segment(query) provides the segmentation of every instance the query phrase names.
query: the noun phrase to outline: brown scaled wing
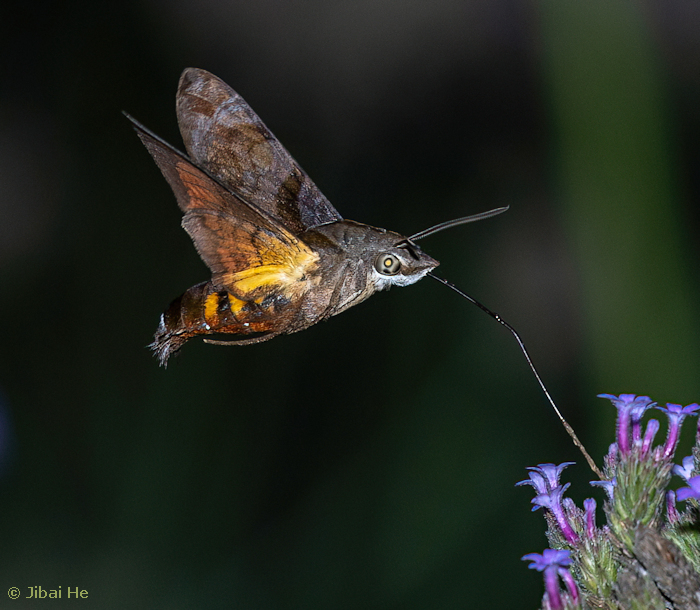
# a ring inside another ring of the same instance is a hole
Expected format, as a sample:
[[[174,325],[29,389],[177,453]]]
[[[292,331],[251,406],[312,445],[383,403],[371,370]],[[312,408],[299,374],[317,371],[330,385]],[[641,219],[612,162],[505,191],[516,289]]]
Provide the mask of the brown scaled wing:
[[[181,75],[177,96],[177,110],[179,126],[187,151],[194,163],[206,170],[232,191],[260,208],[296,235],[309,228],[343,219],[316,186],[240,95],[211,73],[200,69],[188,68]]]

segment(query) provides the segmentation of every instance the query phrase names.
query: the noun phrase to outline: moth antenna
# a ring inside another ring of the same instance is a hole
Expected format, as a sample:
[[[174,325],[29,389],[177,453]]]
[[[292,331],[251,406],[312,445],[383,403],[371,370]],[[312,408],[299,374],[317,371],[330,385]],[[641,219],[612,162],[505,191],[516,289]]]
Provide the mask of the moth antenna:
[[[461,225],[493,217],[508,210],[510,206],[506,206],[469,216],[451,220],[441,223],[410,236],[405,240],[409,243],[414,242],[433,234],[446,229]]]
[[[472,297],[465,293],[450,282],[429,272],[427,275],[451,289],[478,307],[510,331],[518,343],[525,357],[528,364],[547,399],[569,435],[583,455],[592,470],[602,481],[604,477],[594,461],[588,453],[572,428],[563,416],[549,393],[536,368],[520,336],[514,328],[497,314]],[[489,214],[499,213],[508,208],[503,208],[484,213]]]

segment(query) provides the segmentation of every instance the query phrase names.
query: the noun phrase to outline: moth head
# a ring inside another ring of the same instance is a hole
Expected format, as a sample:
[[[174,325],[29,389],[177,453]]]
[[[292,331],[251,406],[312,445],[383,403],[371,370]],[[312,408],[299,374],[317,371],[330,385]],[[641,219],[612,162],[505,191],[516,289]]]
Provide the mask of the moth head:
[[[444,222],[414,234],[409,237],[401,237],[387,231],[387,235],[395,236],[399,238],[390,249],[379,252],[374,262],[373,270],[376,288],[380,290],[395,285],[405,286],[416,282],[438,266],[438,262],[427,255],[416,245],[416,241],[445,229],[492,217],[507,210],[507,206],[474,215]]]
[[[415,283],[438,266],[439,262],[426,254],[407,239],[390,233],[386,236],[394,238],[387,243],[387,247],[380,248],[374,253],[369,272],[377,290],[387,289],[393,285],[400,286],[405,286]]]

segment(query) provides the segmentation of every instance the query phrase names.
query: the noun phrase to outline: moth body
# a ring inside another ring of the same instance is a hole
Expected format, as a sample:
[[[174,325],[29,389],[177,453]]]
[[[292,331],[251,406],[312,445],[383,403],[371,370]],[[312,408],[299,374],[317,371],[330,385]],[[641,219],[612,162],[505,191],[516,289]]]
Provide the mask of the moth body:
[[[182,223],[212,274],[211,280],[193,286],[171,303],[162,317],[151,346],[163,365],[192,337],[222,334],[231,338],[227,343],[249,344],[296,332],[339,313],[392,285],[407,286],[422,278],[439,264],[403,235],[349,220],[345,221],[296,162],[240,96],[218,78],[203,70],[189,68],[182,73],[177,94],[178,121],[188,155],[183,154],[130,117],[135,129],[169,183],[184,214]]]

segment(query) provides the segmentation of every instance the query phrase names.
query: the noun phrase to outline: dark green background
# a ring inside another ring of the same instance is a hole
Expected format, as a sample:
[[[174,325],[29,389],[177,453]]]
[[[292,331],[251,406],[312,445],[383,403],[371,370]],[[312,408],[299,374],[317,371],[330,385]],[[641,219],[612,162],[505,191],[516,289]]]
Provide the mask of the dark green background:
[[[180,71],[190,65],[212,70],[243,95],[344,216],[409,234],[446,219],[510,204],[508,215],[430,237],[421,245],[442,262],[441,273],[518,327],[553,394],[590,451],[599,461],[613,435],[614,409],[594,394],[632,392],[683,404],[700,400],[698,308],[698,214],[700,145],[700,10],[695,2],[457,0],[332,2],[127,0],[116,2],[33,2],[0,16],[0,468],[0,608],[34,608],[34,603],[4,597],[9,586],[87,589],[91,608],[401,609],[534,608],[542,593],[541,579],[518,558],[546,547],[542,515],[530,513],[531,490],[512,487],[535,462],[578,460],[566,474],[576,501],[601,493],[586,486],[593,477],[552,414],[511,337],[498,324],[431,280],[385,294],[298,335],[244,348],[221,348],[194,342],[164,371],[145,348],[168,301],[209,275],[182,229],[172,194],[120,111],[126,110],[179,147],[173,99]]]

